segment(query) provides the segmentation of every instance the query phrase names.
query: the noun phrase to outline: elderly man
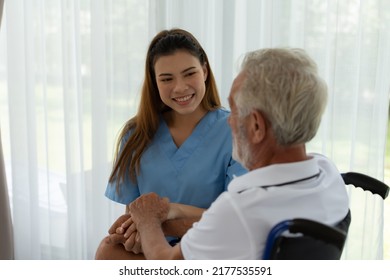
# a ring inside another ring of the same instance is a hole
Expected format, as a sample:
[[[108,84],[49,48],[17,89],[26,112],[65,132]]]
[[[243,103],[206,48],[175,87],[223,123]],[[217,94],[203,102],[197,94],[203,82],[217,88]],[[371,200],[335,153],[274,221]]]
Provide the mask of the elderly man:
[[[220,195],[212,205],[183,237],[180,243],[172,247],[166,242],[161,224],[168,219],[187,217],[187,209],[182,209],[153,193],[142,196],[130,205],[131,218],[138,230],[144,256],[149,259],[259,259],[262,255],[267,234],[275,223],[285,219],[299,217],[315,220],[334,226],[348,214],[348,198],[343,181],[336,167],[323,155],[306,153],[305,144],[315,136],[326,105],[327,95],[326,83],[318,76],[316,64],[302,49],[264,49],[248,53],[243,61],[242,70],[233,82],[229,99],[231,114],[229,121],[233,134],[234,143],[233,152],[235,159],[242,163],[250,172],[233,180],[228,187],[228,191]],[[126,227],[125,222],[119,230],[124,231]]]

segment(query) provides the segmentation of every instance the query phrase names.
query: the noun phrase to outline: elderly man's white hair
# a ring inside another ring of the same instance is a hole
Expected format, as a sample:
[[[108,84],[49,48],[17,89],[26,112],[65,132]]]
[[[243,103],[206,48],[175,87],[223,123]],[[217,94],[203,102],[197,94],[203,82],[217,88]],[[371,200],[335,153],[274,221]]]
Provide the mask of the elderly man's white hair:
[[[318,74],[316,63],[309,57],[305,51],[301,49],[277,48],[271,49],[263,49],[247,53],[242,64],[242,70],[245,74],[245,78],[239,94],[236,97],[236,102],[241,118],[247,115],[253,110],[258,110],[263,114],[271,125],[278,144],[283,146],[306,143],[312,139],[317,132],[327,101],[327,87],[325,82]]]

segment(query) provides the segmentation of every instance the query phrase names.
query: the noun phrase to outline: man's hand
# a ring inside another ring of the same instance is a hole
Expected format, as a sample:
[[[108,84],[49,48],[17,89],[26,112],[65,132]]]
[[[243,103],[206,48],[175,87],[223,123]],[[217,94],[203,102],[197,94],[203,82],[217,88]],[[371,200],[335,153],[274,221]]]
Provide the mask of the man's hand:
[[[173,247],[169,245],[164,235],[161,224],[167,220],[168,214],[170,207],[169,200],[166,198],[162,198],[155,193],[151,193],[140,196],[132,203],[129,208],[132,219],[141,237],[143,253],[146,259],[184,259],[179,244]]]
[[[164,222],[167,219],[170,207],[168,198],[163,198],[159,196],[155,193],[148,193],[150,194],[145,194],[136,199],[130,206],[130,213],[133,221],[138,229],[140,225],[144,226],[143,225],[156,222],[160,224]]]

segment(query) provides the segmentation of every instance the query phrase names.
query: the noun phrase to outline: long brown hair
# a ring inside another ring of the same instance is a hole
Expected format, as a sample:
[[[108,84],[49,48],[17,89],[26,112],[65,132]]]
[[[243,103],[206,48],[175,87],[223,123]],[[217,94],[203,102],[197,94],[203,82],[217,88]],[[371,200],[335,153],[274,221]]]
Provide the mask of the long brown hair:
[[[205,82],[206,88],[206,92],[201,104],[207,111],[213,110],[221,107],[221,104],[214,76],[210,67],[207,55],[195,37],[190,33],[181,29],[172,29],[159,32],[152,40],[149,46],[146,58],[145,67],[145,77],[142,88],[140,104],[136,116],[126,122],[119,136],[115,153],[114,165],[109,180],[111,182],[117,181],[116,187],[119,188],[119,184],[123,182],[128,171],[131,181],[136,182],[136,177],[140,170],[140,162],[143,153],[152,140],[159,126],[159,118],[161,114],[172,109],[162,102],[159,95],[155,75],[154,65],[158,58],[162,56],[170,55],[179,50],[183,50],[187,51],[192,55],[198,58],[201,65],[206,65],[208,75]],[[132,133],[126,143],[121,148],[122,139],[130,132]]]

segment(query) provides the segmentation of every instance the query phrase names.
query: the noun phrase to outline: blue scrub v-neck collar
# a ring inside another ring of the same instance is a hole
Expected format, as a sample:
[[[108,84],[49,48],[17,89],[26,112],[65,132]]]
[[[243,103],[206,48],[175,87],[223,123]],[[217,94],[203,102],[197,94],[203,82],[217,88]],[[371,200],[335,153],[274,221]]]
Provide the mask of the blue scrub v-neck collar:
[[[159,139],[159,145],[164,152],[171,161],[174,166],[177,170],[180,170],[191,156],[201,142],[204,137],[210,129],[215,122],[217,118],[217,111],[209,111],[200,121],[194,129],[191,134],[182,144],[179,149],[174,142],[171,134],[169,130],[168,126],[162,116],[160,118],[160,125],[158,130],[156,134],[156,139]]]

